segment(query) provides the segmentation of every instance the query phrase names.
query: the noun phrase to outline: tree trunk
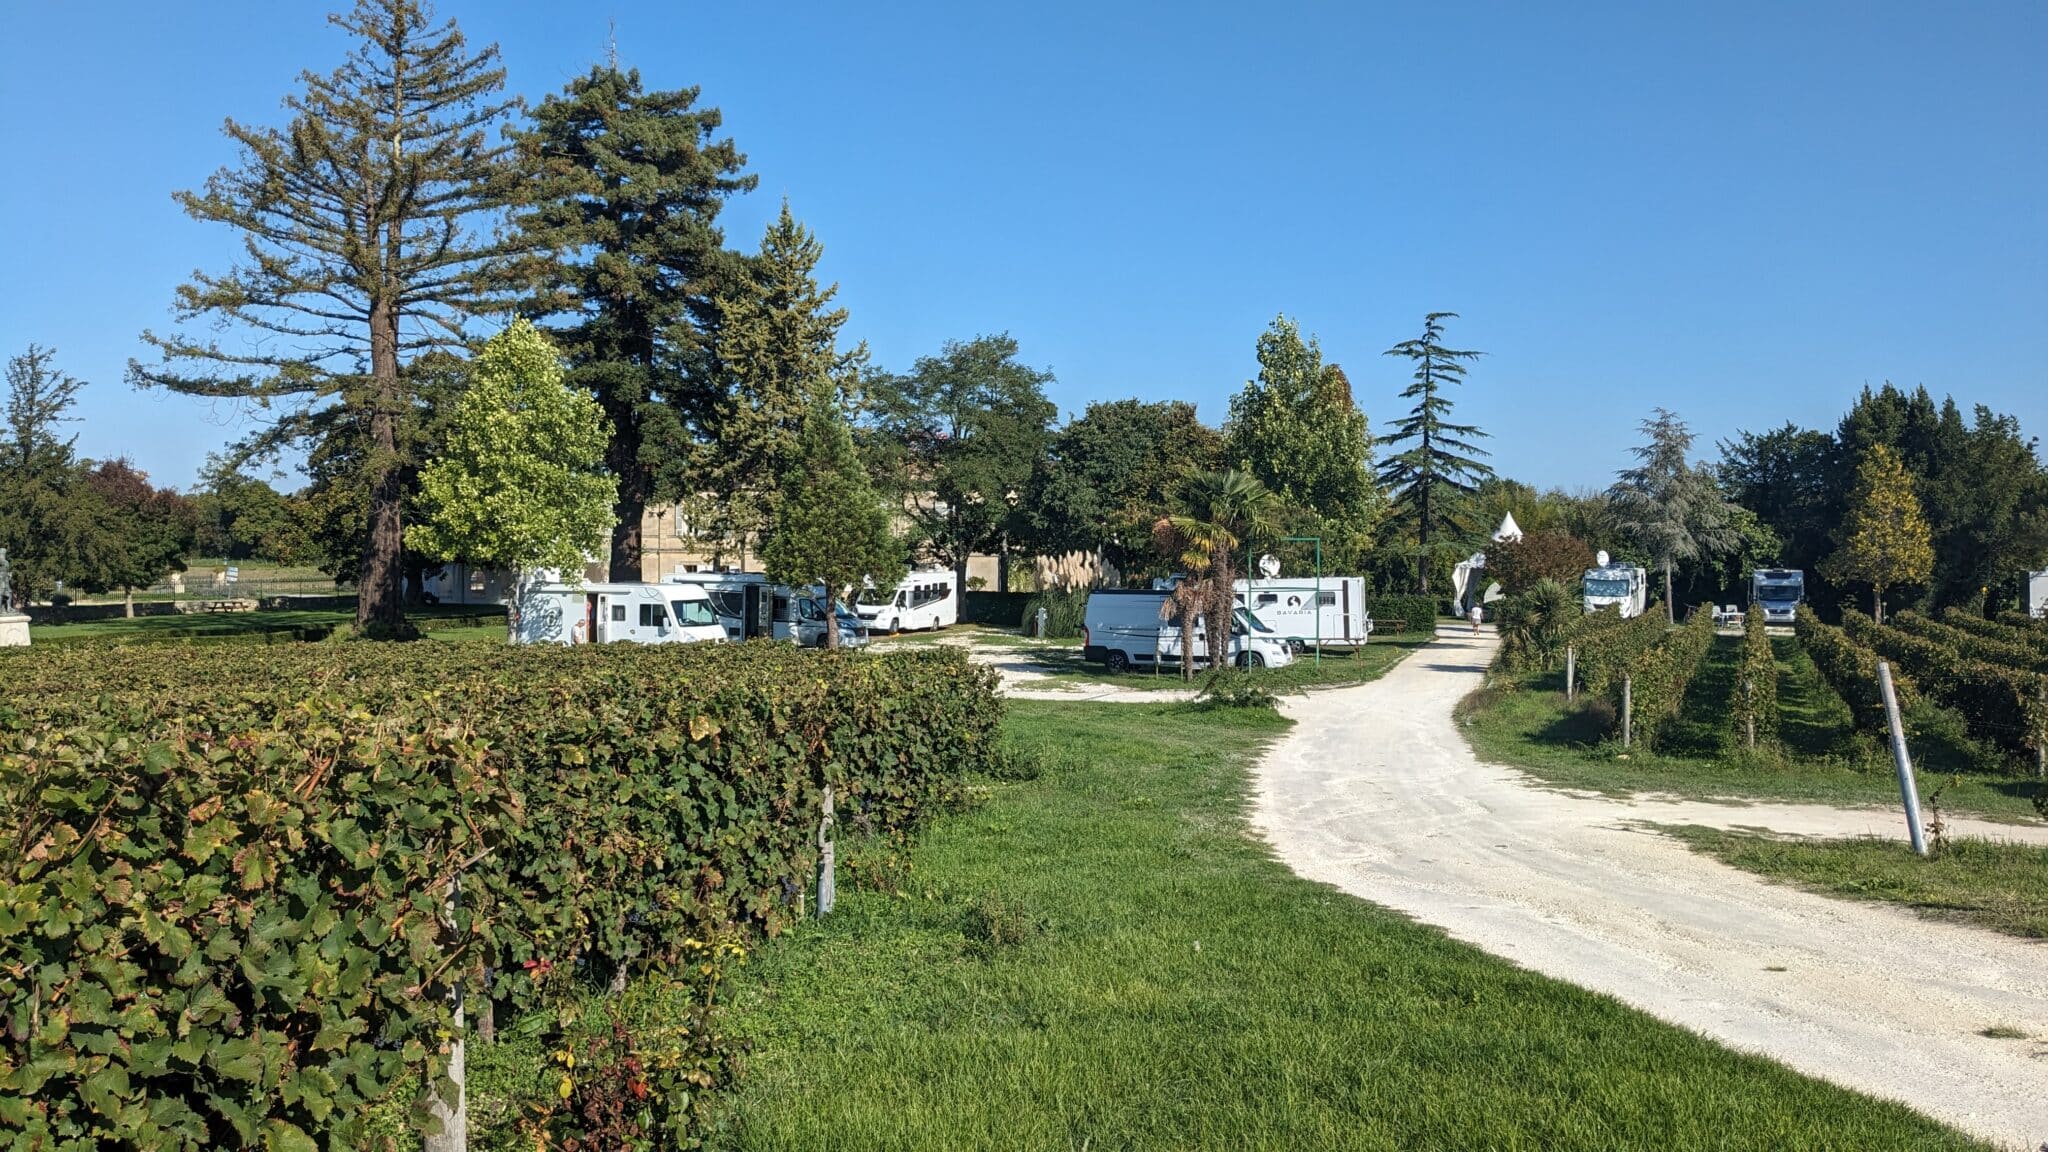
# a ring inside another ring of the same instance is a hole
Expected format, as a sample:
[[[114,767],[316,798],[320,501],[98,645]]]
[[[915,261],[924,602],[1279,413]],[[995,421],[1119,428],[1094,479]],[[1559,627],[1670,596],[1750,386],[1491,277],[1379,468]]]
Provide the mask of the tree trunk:
[[[997,587],[995,591],[1006,593],[1010,590],[1010,548],[1009,539],[1006,532],[1001,541],[997,558]]]
[[[376,385],[370,422],[371,444],[368,540],[359,575],[356,627],[364,635],[387,638],[405,635],[402,595],[402,472],[398,458],[397,427],[401,385],[398,360],[398,319],[395,307],[388,299],[373,303],[370,318],[373,379]]]
[[[1667,610],[1667,623],[1676,624],[1675,611],[1675,602],[1673,598],[1673,579],[1672,562],[1668,557],[1664,564],[1664,580]]]
[[[1873,617],[1876,623],[1880,624],[1884,623],[1884,607],[1882,597],[1883,585],[1873,585]]]
[[[824,634],[825,648],[833,650],[838,649],[841,645],[837,615],[833,601],[828,591],[825,608],[825,630]]]
[[[964,549],[959,552],[955,565],[956,585],[955,596],[963,596],[967,588],[969,561],[969,553]]]
[[[1429,593],[1429,566],[1430,488],[1425,476],[1418,503],[1418,539],[1419,553],[1417,561],[1418,592],[1426,597]],[[1424,447],[1426,455],[1428,445],[1425,437]]]
[[[615,405],[609,414],[613,430],[606,452],[606,464],[618,484],[608,564],[609,579],[615,582],[637,582],[644,579],[642,568],[642,519],[651,491],[646,469],[639,460],[642,438],[633,412],[624,405]]]
[[[134,615],[134,599],[132,586],[124,585],[124,617],[132,619]],[[0,610],[4,610],[4,606],[0,606]]]
[[[1181,657],[1180,662],[1181,678],[1185,681],[1192,680],[1194,673],[1194,635],[1197,612],[1194,605],[1184,603],[1179,605],[1181,634]]]

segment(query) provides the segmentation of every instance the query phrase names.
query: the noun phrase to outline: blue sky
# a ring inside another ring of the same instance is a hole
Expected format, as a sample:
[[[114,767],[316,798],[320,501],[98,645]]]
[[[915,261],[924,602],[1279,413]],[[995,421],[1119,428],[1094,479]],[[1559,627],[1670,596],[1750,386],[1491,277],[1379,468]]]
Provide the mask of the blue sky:
[[[1426,310],[1457,310],[1453,341],[1485,351],[1460,399],[1462,416],[1487,428],[1502,472],[1541,485],[1604,485],[1624,465],[1636,422],[1655,404],[1679,410],[1704,440],[1787,421],[1830,427],[1860,386],[1890,379],[2012,412],[2036,435],[2048,425],[2048,6],[2041,4],[1161,4],[532,3],[443,2],[474,41],[501,44],[513,89],[536,100],[601,59],[613,20],[621,59],[659,86],[701,85],[761,177],[761,190],[727,209],[727,238],[750,249],[783,195],[820,236],[852,324],[886,367],[904,367],[945,340],[1007,329],[1031,362],[1054,369],[1062,413],[1117,396],[1193,399],[1212,422],[1254,368],[1253,340],[1277,312],[1293,314],[1345,368],[1376,429],[1395,415],[1404,370],[1379,351],[1415,333]],[[169,199],[231,159],[221,119],[271,120],[301,68],[329,69],[345,49],[316,2],[75,3],[16,6],[0,54],[0,217],[10,224],[0,282],[0,352],[54,344],[63,367],[88,380],[79,445],[90,456],[128,455],[162,482],[187,484],[205,453],[246,429],[246,417],[188,398],[128,390],[121,375],[144,327],[166,327],[172,289],[190,269],[223,267],[235,237],[184,218]]]

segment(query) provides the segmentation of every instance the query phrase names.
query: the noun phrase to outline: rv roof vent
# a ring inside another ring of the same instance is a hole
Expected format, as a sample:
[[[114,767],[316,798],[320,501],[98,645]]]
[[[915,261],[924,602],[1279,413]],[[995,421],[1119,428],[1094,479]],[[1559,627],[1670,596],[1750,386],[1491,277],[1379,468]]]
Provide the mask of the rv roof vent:
[[[1601,550],[1596,555],[1596,565],[1603,568],[1608,566],[1610,562],[1610,557],[1608,552]]]

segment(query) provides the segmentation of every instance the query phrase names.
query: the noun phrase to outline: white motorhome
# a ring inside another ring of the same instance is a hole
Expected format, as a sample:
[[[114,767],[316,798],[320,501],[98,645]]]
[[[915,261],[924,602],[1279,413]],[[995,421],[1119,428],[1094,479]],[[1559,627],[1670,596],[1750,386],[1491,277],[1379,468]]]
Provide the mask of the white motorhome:
[[[1161,617],[1170,593],[1158,589],[1136,590],[1097,589],[1092,592],[1084,609],[1084,659],[1105,664],[1111,672],[1122,672],[1134,667],[1177,666],[1181,660],[1181,631],[1178,621]],[[1236,612],[1226,658],[1243,667],[1285,667],[1294,660],[1287,640],[1260,620],[1256,614],[1240,607]],[[1206,622],[1198,620],[1196,630],[1196,661],[1206,664]]]
[[[930,569],[910,572],[892,589],[885,590],[865,585],[856,600],[855,609],[870,631],[893,633],[909,630],[933,630],[952,626],[959,618],[960,598],[955,572],[948,569]]]
[[[1751,603],[1763,606],[1767,624],[1791,624],[1795,622],[1798,607],[1804,598],[1804,571],[1793,569],[1757,569],[1752,574]]]
[[[2028,614],[2036,619],[2048,617],[2048,569],[2030,573],[2028,583]]]
[[[1613,564],[1605,550],[1596,556],[1598,566],[1585,572],[1583,579],[1584,609],[1588,614],[1610,606],[1617,607],[1622,618],[1631,618],[1641,615],[1647,607],[1648,580],[1646,570],[1639,566]]]
[[[1337,577],[1260,578],[1236,581],[1237,604],[1250,609],[1258,619],[1290,641],[1297,652],[1316,644],[1334,648],[1351,648],[1367,644],[1374,625],[1366,606],[1364,577]]]
[[[770,583],[765,574],[742,572],[690,572],[671,574],[670,585],[699,587],[706,593],[729,640],[738,641],[759,637],[789,640],[806,647],[824,647],[826,598],[821,588],[798,589]],[[840,644],[845,647],[862,647],[868,640],[860,619],[842,606],[839,611]]]
[[[572,644],[621,642],[651,644],[721,641],[727,638],[702,588],[648,583],[538,583],[523,589],[513,639],[522,644]]]

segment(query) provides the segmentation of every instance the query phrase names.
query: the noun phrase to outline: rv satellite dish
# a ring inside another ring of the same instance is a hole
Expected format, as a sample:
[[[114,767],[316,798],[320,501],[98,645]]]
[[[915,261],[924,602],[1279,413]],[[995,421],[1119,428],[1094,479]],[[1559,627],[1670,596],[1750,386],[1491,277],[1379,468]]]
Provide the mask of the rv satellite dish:
[[[1280,571],[1280,563],[1276,556],[1265,554],[1259,558],[1258,565],[1260,571],[1264,577],[1270,579],[1277,578]]]
[[[1608,566],[1610,562],[1610,556],[1604,549],[1596,553],[1596,565],[1603,568]]]

